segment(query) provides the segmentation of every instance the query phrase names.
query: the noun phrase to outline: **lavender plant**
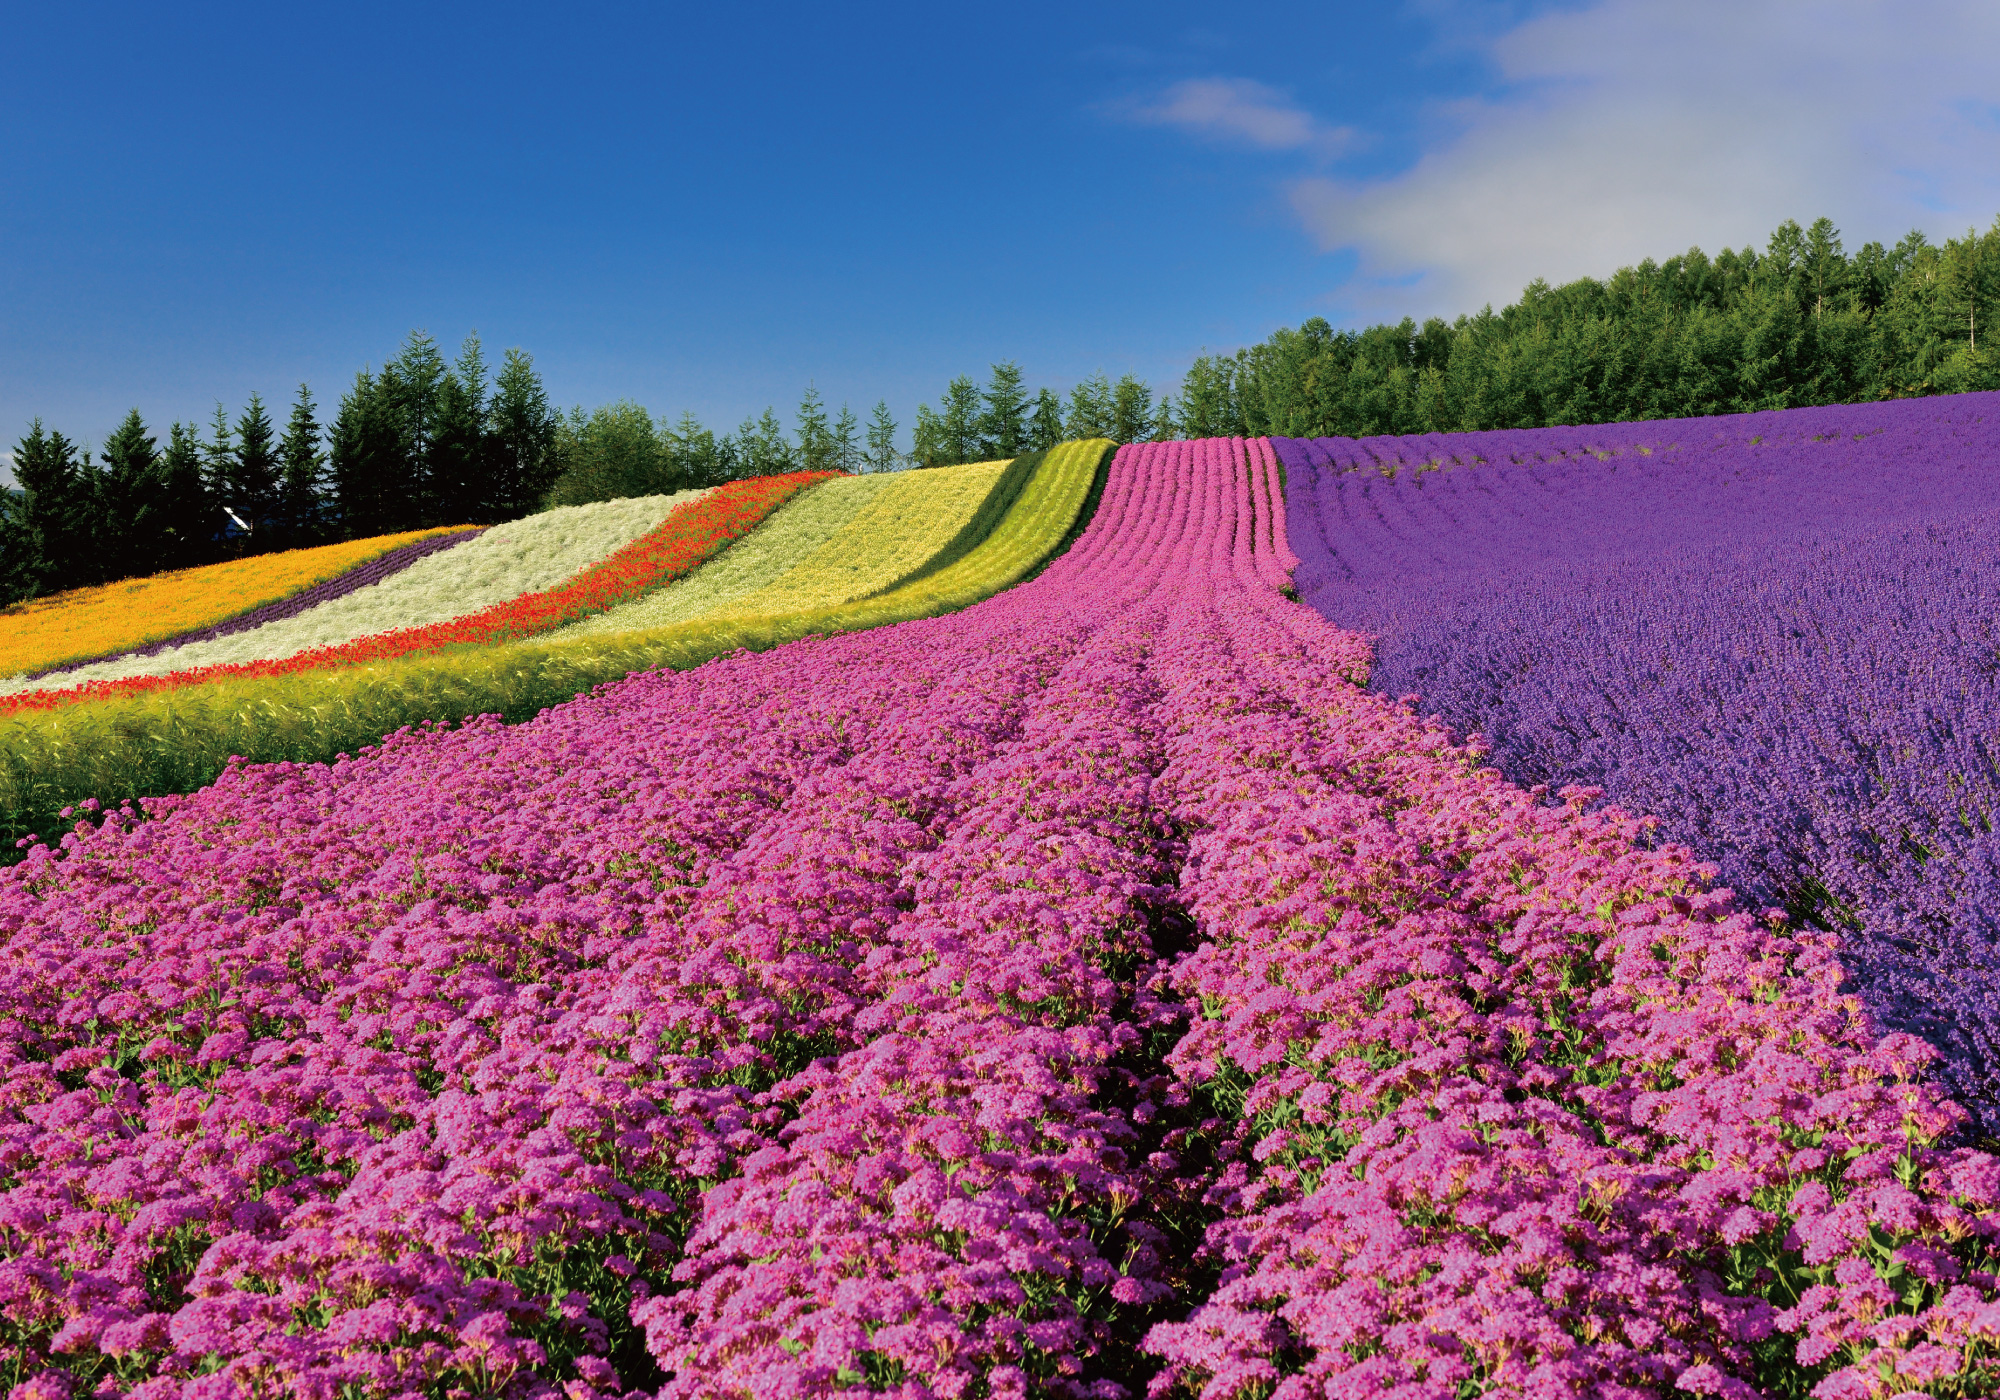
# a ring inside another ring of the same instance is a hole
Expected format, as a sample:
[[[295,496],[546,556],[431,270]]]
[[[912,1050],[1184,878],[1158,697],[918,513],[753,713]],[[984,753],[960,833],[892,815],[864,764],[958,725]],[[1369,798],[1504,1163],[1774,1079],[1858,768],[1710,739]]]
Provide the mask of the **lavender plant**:
[[[1660,819],[1659,836],[1700,852],[1743,897],[1845,935],[1843,963],[1886,1025],[1919,1033],[1946,1051],[1944,1074],[1988,1135],[2000,1131],[2000,749],[2000,395],[1971,396],[1683,421],[1400,439],[1276,441],[1286,465],[1300,594],[1332,620],[1376,635],[1375,687],[1388,694],[1412,693],[1460,732],[1486,735],[1503,770],[1520,783],[1589,785]]]

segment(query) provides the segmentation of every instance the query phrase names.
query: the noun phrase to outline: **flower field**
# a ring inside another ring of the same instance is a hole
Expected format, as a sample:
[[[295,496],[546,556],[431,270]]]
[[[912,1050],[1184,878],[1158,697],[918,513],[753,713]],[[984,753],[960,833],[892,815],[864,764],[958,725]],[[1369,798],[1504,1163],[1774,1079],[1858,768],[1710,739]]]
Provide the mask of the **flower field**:
[[[404,643],[437,643],[439,634],[412,628],[392,642],[369,637],[338,656],[324,652],[201,675],[130,679],[91,692],[17,697],[0,705],[0,823],[11,837],[60,834],[80,803],[190,790],[214,779],[233,755],[260,761],[329,761],[407,725],[492,712],[515,722],[636,670],[692,666],[739,649],[761,650],[809,635],[852,631],[956,610],[1013,584],[1043,565],[1087,518],[1108,445],[1100,441],[1067,445],[1014,463],[955,538],[911,577],[870,599],[773,615],[706,618],[637,632],[487,641],[446,628],[446,650],[409,649]],[[689,543],[721,544],[708,528],[680,530],[703,519],[742,534],[760,518],[745,505],[775,506],[806,479],[765,478],[720,489],[700,504],[701,515],[678,514],[653,538],[666,553],[622,556],[582,581],[574,596],[559,590],[532,605],[535,624],[565,620],[619,597],[635,580],[627,565],[657,583],[659,566]],[[519,621],[504,608],[481,623],[500,638]]]
[[[19,1396],[1002,1397],[1825,1396],[1824,1400],[1995,1389],[2000,1161],[1955,1143],[1967,1115],[1938,1086],[1922,1039],[1884,1032],[1841,983],[1842,942],[1739,907],[1683,847],[1577,789],[1553,805],[1487,767],[1487,751],[1367,688],[1370,641],[1287,599],[1302,471],[1263,442],[1215,441],[1056,449],[978,543],[879,600],[844,605],[792,644],[632,676],[526,719],[411,729],[334,763],[233,764],[212,787],[111,812],[0,873],[0,1378]],[[896,599],[940,613],[859,631]]]
[[[569,635],[609,634],[721,616],[781,615],[841,605],[886,590],[927,564],[964,530],[999,486],[1006,461],[834,480],[777,512],[753,534],[675,589],[661,590],[575,625]]]
[[[1288,463],[1300,593],[1330,617],[1379,635],[1375,683],[1386,694],[1416,693],[1461,733],[1484,733],[1503,772],[1520,783],[1593,785],[1720,866],[1722,884],[1845,936],[1843,963],[1883,1023],[1922,1035],[1945,1052],[1944,1077],[1987,1135],[2000,1132],[2000,776],[1994,743],[2000,732],[2000,396],[1969,396],[1692,421],[1411,440],[1277,444]]]
[[[688,492],[675,497],[645,497],[551,510],[484,531],[464,545],[423,559],[376,583],[248,631],[227,634],[145,655],[132,655],[48,675],[7,688],[14,697],[44,693],[64,701],[104,693],[119,682],[214,673],[216,668],[270,663],[398,630],[449,622],[563,583],[660,525],[675,508],[694,502],[702,493]]]
[[[282,603],[372,565],[388,561],[419,543],[451,539],[467,531],[426,530],[259,556],[54,595],[0,611],[0,675],[21,678],[120,655],[225,624],[255,610]]]

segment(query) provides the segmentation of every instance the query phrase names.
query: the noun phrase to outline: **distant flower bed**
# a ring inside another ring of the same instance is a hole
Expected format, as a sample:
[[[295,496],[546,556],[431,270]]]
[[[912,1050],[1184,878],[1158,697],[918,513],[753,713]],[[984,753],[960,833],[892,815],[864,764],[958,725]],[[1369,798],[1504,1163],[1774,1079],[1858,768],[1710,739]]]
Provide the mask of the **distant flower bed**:
[[[293,630],[269,643],[281,655],[178,669],[170,656],[153,658],[153,673],[90,681],[70,688],[23,692],[0,698],[0,714],[53,708],[82,701],[143,694],[227,678],[271,678],[309,670],[405,657],[467,645],[488,645],[529,637],[612,606],[685,573],[761,520],[778,504],[826,474],[803,473],[737,482],[711,491],[563,508],[495,529],[438,562],[440,570],[419,578],[414,567],[395,581],[409,586],[377,597],[345,599],[366,623],[428,609],[443,618],[414,627],[387,626],[353,636],[354,619],[306,614],[287,623]],[[467,576],[476,565],[487,592],[508,587],[508,578],[528,580],[597,556],[557,586],[519,594],[456,616],[452,611],[481,590],[468,586]],[[604,536],[665,514],[659,523],[604,557]],[[331,644],[291,647],[293,637],[316,625],[349,633]]]
[[[302,550],[291,550],[72,591],[18,605],[0,612],[0,676],[40,673],[115,656],[211,627],[323,584],[356,567],[417,543],[471,530],[470,526],[397,533]]]

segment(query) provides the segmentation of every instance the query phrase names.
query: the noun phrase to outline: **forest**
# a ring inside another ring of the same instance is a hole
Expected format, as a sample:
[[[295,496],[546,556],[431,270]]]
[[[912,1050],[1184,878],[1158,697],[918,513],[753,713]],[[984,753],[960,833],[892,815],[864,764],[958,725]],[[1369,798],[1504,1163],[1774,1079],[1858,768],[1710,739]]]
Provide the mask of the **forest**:
[[[162,442],[134,409],[95,452],[36,420],[12,450],[17,490],[0,496],[0,603],[251,553],[443,524],[494,522],[550,506],[677,490],[802,469],[868,472],[1006,458],[1082,437],[1124,442],[1234,435],[1343,436],[1587,424],[1868,401],[2000,387],[1995,317],[2000,314],[2000,225],[1937,245],[1915,231],[1890,248],[1871,241],[1850,256],[1830,220],[1783,223],[1763,248],[1686,253],[1553,287],[1538,279],[1503,310],[1339,331],[1317,316],[1248,348],[1195,358],[1175,391],[1161,397],[1131,374],[1030,391],[1017,364],[994,364],[984,385],[963,374],[917,411],[907,454],[885,401],[863,423],[846,404],[833,413],[809,386],[788,429],[772,408],[719,435],[688,413],[669,421],[632,402],[556,411],[528,354],[511,348],[493,373],[474,334],[450,363],[430,336],[417,331],[378,369],[362,369],[326,424],[309,388],[301,384],[282,428],[259,394],[232,420],[219,403],[208,425],[174,422]]]

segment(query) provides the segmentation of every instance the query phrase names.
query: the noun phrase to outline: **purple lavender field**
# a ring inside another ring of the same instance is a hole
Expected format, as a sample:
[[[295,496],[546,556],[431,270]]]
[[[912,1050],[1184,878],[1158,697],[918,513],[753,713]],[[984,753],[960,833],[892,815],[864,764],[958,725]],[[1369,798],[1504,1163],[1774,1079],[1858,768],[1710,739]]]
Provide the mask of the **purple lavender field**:
[[[1332,622],[1376,635],[1375,689],[1409,694],[1461,731],[1486,734],[1498,765],[1515,782],[1597,786],[1623,807],[1659,815],[1658,838],[1690,844],[1741,894],[1843,935],[1842,961],[1870,1006],[1890,1026],[1919,1033],[1946,1051],[1946,1077],[1988,1136],[2000,1134],[2000,771],[2000,394],[1955,397],[1703,419],[1425,437],[1273,441],[1286,470],[1289,523],[1299,594]]]

